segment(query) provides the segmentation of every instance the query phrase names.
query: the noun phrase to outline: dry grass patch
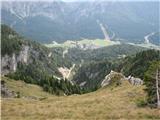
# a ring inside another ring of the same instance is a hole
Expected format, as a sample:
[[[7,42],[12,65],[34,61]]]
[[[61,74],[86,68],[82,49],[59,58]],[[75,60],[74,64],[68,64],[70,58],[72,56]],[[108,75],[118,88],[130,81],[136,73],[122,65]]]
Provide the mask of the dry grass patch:
[[[111,87],[100,89],[98,91],[82,95],[63,96],[59,97],[55,96],[49,98],[42,101],[31,100],[31,101],[24,99],[2,99],[2,116],[3,120],[20,120],[18,119],[25,120],[38,120],[67,119],[71,120],[80,119],[90,120],[99,119],[99,120],[114,119],[160,119],[160,111],[156,109],[152,109],[147,107],[142,108],[137,106],[136,101],[141,98],[141,99],[145,99],[145,95],[143,91],[144,86],[134,86],[130,85],[126,80],[121,86],[114,88],[109,88]]]
[[[13,80],[11,79],[6,77],[2,77],[2,80],[6,81],[5,82],[5,84],[9,90],[16,92],[20,92],[20,96],[34,96],[40,98],[52,96],[52,95],[48,93],[43,91],[43,89],[39,86],[31,84],[28,84],[23,81],[19,80],[15,81],[17,80]]]

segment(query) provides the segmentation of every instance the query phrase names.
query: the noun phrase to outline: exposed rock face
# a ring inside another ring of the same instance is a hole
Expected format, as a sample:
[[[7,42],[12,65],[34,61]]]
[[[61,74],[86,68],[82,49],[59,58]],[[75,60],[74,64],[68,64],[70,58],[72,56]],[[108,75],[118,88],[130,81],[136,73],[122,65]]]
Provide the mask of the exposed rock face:
[[[107,75],[106,76],[104,80],[102,81],[101,86],[102,87],[109,85],[112,83],[116,83],[117,85],[122,83],[120,82],[123,80],[125,80],[125,76],[123,74],[115,72],[111,70],[111,72]]]
[[[79,84],[81,85],[79,86],[83,87],[86,83],[86,81],[85,81]]]
[[[2,67],[1,71],[2,73],[0,74],[4,75],[8,74],[10,72],[15,72],[17,70],[17,66],[18,62],[24,63],[26,64],[28,63],[29,51],[29,46],[22,46],[22,50],[20,51],[18,55],[14,53],[10,56],[6,54],[5,56],[2,56],[1,61],[1,69]]]
[[[69,73],[70,70],[66,67],[61,67],[59,68],[58,69],[61,74],[62,74],[63,78],[63,79],[67,79],[67,77]]]
[[[70,76],[72,71],[75,67],[75,64],[73,64],[71,68],[68,69],[67,67],[62,67],[58,68],[59,72],[63,75],[63,79],[69,79]]]
[[[123,74],[115,72],[111,70],[111,72],[107,75],[106,76],[104,80],[102,81],[101,86],[103,87],[109,85],[114,82],[114,83],[118,84],[122,82],[124,80],[128,80],[129,83],[133,85],[142,85],[143,84],[143,80],[139,79],[141,78],[136,78],[131,76],[130,75],[127,79]]]
[[[51,51],[48,55],[49,59],[52,55],[52,52]]]
[[[15,58],[15,54],[14,54],[10,57],[7,55],[6,54],[3,58],[2,56],[1,62],[1,66],[2,70],[1,69],[1,74],[4,75],[8,73],[10,72],[8,71],[14,71],[14,69],[16,65],[16,64],[13,63],[13,62]]]
[[[128,76],[127,80],[133,85],[142,85],[143,84],[143,80],[139,79],[141,78],[137,78],[130,76]]]
[[[18,57],[18,61],[20,61],[27,64],[28,60],[29,46],[25,46],[22,48],[22,52],[21,50],[20,53]]]

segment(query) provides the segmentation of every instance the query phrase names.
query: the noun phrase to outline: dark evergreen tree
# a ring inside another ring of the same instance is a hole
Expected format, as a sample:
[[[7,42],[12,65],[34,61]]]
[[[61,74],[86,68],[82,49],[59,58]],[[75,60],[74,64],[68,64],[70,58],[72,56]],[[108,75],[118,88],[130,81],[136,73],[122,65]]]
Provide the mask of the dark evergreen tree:
[[[152,62],[152,63],[149,68],[145,74],[144,81],[144,83],[146,87],[145,91],[146,91],[148,96],[147,101],[150,106],[154,106],[154,108],[157,104],[157,88],[156,83],[157,69],[159,72],[160,68],[160,61],[156,61]],[[158,81],[158,88],[160,88],[160,78]],[[160,94],[160,89],[158,89],[158,90]]]

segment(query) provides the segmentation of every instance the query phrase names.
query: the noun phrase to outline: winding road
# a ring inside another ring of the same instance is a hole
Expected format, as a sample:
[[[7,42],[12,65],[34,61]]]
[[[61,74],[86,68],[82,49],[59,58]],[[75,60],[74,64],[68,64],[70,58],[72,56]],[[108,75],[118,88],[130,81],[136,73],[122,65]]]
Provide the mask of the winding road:
[[[153,36],[155,33],[156,32],[153,32],[149,34],[144,37],[145,43],[148,44],[150,43],[149,37]]]

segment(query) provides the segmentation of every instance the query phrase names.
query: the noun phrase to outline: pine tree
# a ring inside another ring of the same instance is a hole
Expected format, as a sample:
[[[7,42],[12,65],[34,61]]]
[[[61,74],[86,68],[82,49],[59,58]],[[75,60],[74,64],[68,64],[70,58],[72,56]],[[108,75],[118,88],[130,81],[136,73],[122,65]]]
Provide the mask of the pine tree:
[[[160,95],[159,96],[160,91],[159,93],[160,89],[160,80],[158,74],[159,74],[160,66],[160,61],[153,61],[148,70],[145,74],[144,83],[146,85],[146,89],[145,89],[148,95],[148,100],[147,98],[148,104],[149,104],[153,106],[157,106],[159,109],[160,105],[159,97]]]

